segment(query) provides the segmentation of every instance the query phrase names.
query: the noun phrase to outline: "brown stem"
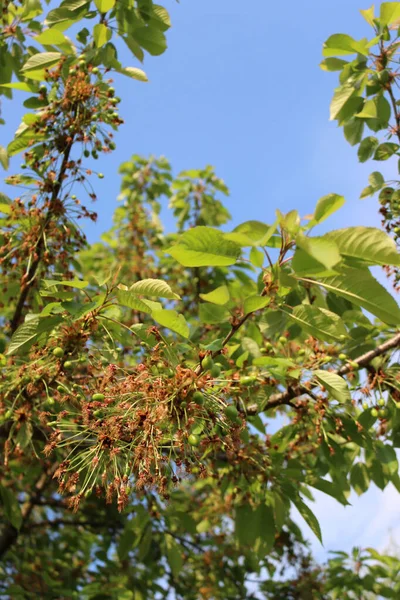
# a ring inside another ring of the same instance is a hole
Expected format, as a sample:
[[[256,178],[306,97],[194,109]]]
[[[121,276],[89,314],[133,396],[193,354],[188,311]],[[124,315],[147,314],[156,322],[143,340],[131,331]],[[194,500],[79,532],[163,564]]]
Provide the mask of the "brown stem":
[[[273,408],[283,405],[292,405],[291,401],[296,398],[306,393],[309,393],[307,389],[301,385],[297,385],[280,393],[271,395],[261,412]],[[359,369],[363,368],[370,364],[373,359],[384,354],[390,350],[400,346],[400,332],[393,337],[378,346],[374,349],[360,356],[352,362],[357,363]],[[342,376],[354,371],[354,368],[349,363],[334,371],[332,373]],[[251,415],[260,412],[258,405],[252,405],[247,408],[247,414]]]
[[[10,327],[11,333],[14,333],[21,321],[23,315],[23,311],[29,294],[34,284],[37,271],[42,259],[45,246],[45,237],[48,227],[52,220],[56,201],[63,182],[68,163],[73,141],[72,139],[66,147],[63,153],[63,158],[58,177],[54,185],[47,214],[43,225],[42,232],[38,240],[36,247],[36,258],[32,262],[28,271],[26,284],[20,293],[13,316],[10,322]]]
[[[21,529],[25,528],[33,509],[39,500],[44,490],[50,483],[54,473],[58,465],[56,463],[43,472],[35,484],[33,492],[31,496],[21,507],[22,521]],[[6,524],[0,534],[0,559],[16,541],[19,535],[19,531],[15,527],[10,524]]]

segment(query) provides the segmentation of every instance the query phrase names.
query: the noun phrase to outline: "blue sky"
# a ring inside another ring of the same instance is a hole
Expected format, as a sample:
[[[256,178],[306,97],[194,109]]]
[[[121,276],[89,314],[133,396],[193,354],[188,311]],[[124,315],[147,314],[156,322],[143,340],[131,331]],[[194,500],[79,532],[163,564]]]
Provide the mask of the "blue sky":
[[[86,230],[91,241],[96,240],[104,230],[109,228],[119,189],[118,165],[133,154],[165,155],[171,162],[175,171],[212,164],[232,191],[227,204],[233,218],[233,226],[250,218],[272,223],[276,207],[285,212],[295,208],[303,215],[311,213],[319,197],[333,191],[344,195],[348,203],[326,225],[331,228],[355,225],[379,225],[376,200],[357,200],[373,166],[358,164],[355,148],[349,147],[336,123],[329,121],[329,104],[338,75],[320,71],[322,42],[333,33],[348,33],[357,38],[371,35],[369,28],[359,13],[359,9],[369,7],[360,0],[310,0],[273,3],[265,0],[254,0],[250,3],[228,0],[183,0],[178,4],[171,0],[163,0],[171,14],[173,27],[168,34],[168,50],[162,57],[146,57],[144,68],[151,82],[144,84],[124,78],[116,80],[117,94],[122,97],[121,115],[126,121],[117,136],[117,151],[94,164],[106,177],[101,183],[93,180],[99,199],[96,206],[99,216],[98,224],[89,224]],[[400,513],[397,493],[390,487],[383,494],[375,488],[360,499],[352,498],[353,506],[345,509],[325,496],[319,495],[315,509],[325,536],[325,549],[350,549],[353,544],[385,546],[391,526],[395,538],[400,531]],[[7,123],[2,129],[1,144],[6,145],[19,123],[22,112],[18,107],[17,101],[2,104]],[[318,557],[326,556],[317,543],[313,541]],[[138,66],[128,56],[126,66]],[[18,156],[11,164],[16,168],[21,160]],[[167,227],[171,229],[173,220],[167,215]]]

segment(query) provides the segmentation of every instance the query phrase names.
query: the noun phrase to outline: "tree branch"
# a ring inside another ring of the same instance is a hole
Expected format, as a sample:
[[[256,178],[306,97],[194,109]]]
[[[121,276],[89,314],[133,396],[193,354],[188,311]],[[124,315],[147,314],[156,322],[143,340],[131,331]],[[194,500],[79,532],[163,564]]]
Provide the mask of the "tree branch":
[[[280,393],[271,395],[266,404],[261,410],[257,405],[250,405],[247,409],[247,414],[252,415],[283,405],[289,405],[293,406],[292,400],[310,392],[302,385],[296,385]],[[384,354],[390,350],[400,346],[400,331],[394,337],[379,345],[374,349],[360,356],[352,362],[358,364],[358,370],[370,364],[373,359]],[[349,364],[347,364],[332,372],[337,375],[343,376],[356,369]]]
[[[54,185],[48,209],[41,234],[36,245],[36,257],[32,262],[28,271],[26,284],[21,290],[13,316],[10,322],[10,326],[11,334],[15,332],[21,322],[23,311],[26,301],[35,281],[37,271],[42,259],[45,246],[45,235],[50,222],[52,221],[54,206],[56,201],[66,172],[73,141],[72,139],[65,148],[61,165],[58,177]]]

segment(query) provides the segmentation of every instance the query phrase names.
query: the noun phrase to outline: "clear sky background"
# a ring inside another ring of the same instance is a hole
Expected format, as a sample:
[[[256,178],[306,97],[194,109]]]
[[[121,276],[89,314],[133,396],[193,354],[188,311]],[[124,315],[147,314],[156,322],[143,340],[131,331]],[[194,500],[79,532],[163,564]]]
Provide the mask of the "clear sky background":
[[[100,183],[93,179],[99,199],[96,205],[99,216],[97,224],[87,224],[86,231],[91,242],[110,226],[119,188],[118,165],[133,154],[165,155],[172,163],[174,171],[213,165],[232,191],[227,205],[233,217],[232,227],[249,218],[272,223],[277,208],[284,212],[297,208],[302,216],[311,213],[319,197],[331,192],[343,194],[347,201],[341,211],[327,222],[328,228],[356,225],[379,225],[377,199],[358,200],[360,192],[367,183],[368,174],[374,170],[373,164],[359,165],[354,147],[349,146],[335,122],[329,122],[329,105],[338,74],[329,74],[319,69],[322,44],[332,33],[348,33],[354,37],[372,36],[370,29],[359,13],[359,9],[368,8],[367,0],[308,0],[273,3],[266,0],[254,0],[250,3],[233,0],[182,0],[179,5],[172,0],[163,0],[172,17],[173,27],[168,33],[168,49],[162,57],[147,57],[144,66],[150,81],[146,84],[123,78],[116,80],[117,94],[122,97],[120,112],[125,121],[116,138],[117,150],[93,165],[106,176]],[[352,498],[352,507],[343,508],[327,496],[318,493],[315,511],[321,523],[325,544],[324,550],[306,529],[318,557],[324,558],[328,549],[350,549],[354,545],[385,547],[390,537],[400,539],[400,495],[390,486],[383,494],[372,484],[370,491],[360,499]],[[7,126],[2,128],[0,143],[6,146],[23,115],[16,101],[2,103]],[[126,66],[140,66],[127,56]],[[167,229],[173,228],[172,218],[166,216]],[[22,160],[18,156],[11,164],[15,169]]]

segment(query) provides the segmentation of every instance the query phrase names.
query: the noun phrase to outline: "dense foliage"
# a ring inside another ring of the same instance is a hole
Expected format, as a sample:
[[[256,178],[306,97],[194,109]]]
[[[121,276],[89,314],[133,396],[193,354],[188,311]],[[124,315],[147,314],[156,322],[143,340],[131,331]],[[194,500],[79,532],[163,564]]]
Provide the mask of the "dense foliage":
[[[166,158],[133,157],[121,166],[121,193],[112,228],[95,244],[87,245],[82,220],[97,218],[91,207],[100,189],[92,160],[115,149],[112,133],[123,124],[112,71],[146,82],[144,70],[120,64],[118,53],[124,43],[137,60],[164,52],[170,20],[166,9],[148,0],[65,0],[46,14],[39,0],[4,2],[0,42],[1,92],[8,98],[28,91],[22,123],[0,158],[7,170],[10,157],[23,153],[21,171],[5,178],[13,192],[0,197],[1,222],[0,265],[2,314],[0,414],[1,464],[0,596],[6,598],[60,598],[138,600],[163,598],[220,599],[398,598],[400,593],[400,560],[369,549],[337,554],[323,567],[316,565],[290,508],[295,507],[320,541],[323,534],[311,506],[315,488],[346,506],[350,492],[365,493],[373,481],[381,490],[391,483],[400,491],[396,448],[400,446],[399,306],[391,293],[375,279],[369,267],[383,266],[397,289],[399,280],[400,188],[375,170],[362,197],[379,192],[384,228],[351,227],[318,234],[318,226],[343,206],[345,199],[334,192],[318,200],[313,216],[303,219],[295,209],[284,215],[277,209],[274,224],[249,220],[230,231],[230,215],[223,202],[229,191],[211,167],[174,175]],[[336,90],[330,111],[361,159],[380,161],[400,156],[400,114],[396,100],[400,2],[386,2],[375,17],[373,10],[361,11],[373,29],[373,39],[357,41],[345,34],[332,35],[324,45],[323,69],[340,71],[340,87]],[[164,232],[160,211],[167,202],[176,220],[175,234]]]

